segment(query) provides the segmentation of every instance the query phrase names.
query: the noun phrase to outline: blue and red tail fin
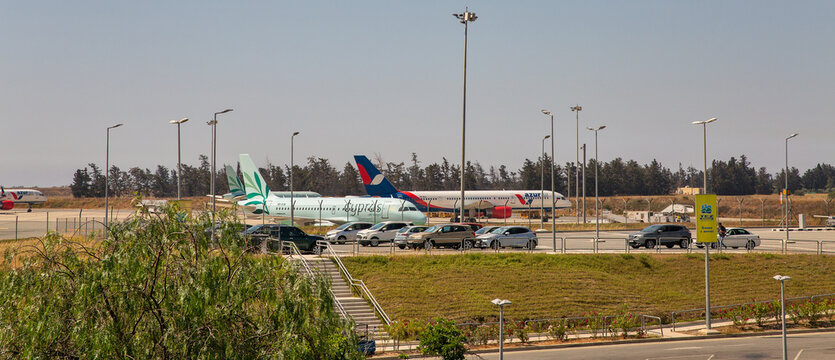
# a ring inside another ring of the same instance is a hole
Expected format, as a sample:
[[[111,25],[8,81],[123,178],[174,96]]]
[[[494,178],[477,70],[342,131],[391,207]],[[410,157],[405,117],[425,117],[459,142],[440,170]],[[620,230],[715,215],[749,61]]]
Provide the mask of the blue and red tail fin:
[[[355,155],[354,157],[363,183],[369,196],[390,197],[395,197],[398,191],[370,161],[365,155]]]

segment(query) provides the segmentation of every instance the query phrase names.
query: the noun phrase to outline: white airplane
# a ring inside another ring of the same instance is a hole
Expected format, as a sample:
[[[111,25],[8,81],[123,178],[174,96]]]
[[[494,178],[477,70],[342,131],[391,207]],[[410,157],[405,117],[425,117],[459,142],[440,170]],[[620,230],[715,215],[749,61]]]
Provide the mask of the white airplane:
[[[48,198],[40,191],[32,189],[6,189],[0,185],[0,210],[10,210],[19,204],[28,204],[28,208],[27,212],[32,212],[32,204],[43,204]]]
[[[571,208],[571,204],[563,195],[557,192],[534,190],[470,190],[465,192],[464,208],[470,210],[484,210],[489,218],[507,218],[511,216],[513,210],[542,209],[550,211],[553,198],[556,198],[555,209]],[[459,191],[398,191],[372,163],[364,155],[354,155],[357,167],[368,194],[374,197],[388,197],[407,200],[413,203],[422,211],[432,211],[455,212],[460,206],[461,195]]]
[[[323,197],[295,198],[293,202],[294,218],[304,222],[327,221],[338,224],[357,221],[375,221],[398,220],[410,222],[417,224],[425,224],[427,219],[425,215],[409,202],[404,200],[354,197]],[[248,154],[240,154],[240,160],[246,199],[236,203],[252,214],[265,215],[280,219],[290,219],[290,197],[272,197],[269,188]]]

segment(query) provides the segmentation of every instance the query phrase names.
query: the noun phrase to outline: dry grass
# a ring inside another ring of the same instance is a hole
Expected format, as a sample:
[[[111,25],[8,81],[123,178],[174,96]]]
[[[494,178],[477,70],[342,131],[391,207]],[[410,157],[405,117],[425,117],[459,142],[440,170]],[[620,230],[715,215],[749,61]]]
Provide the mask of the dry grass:
[[[704,306],[704,256],[694,254],[668,255],[601,254],[597,255],[491,254],[467,254],[448,256],[385,257],[381,256],[344,258],[344,262],[354,277],[364,280],[391,317],[398,319],[423,319],[442,316],[460,321],[495,317],[496,309],[489,301],[495,298],[507,298],[514,302],[505,312],[512,319],[549,318],[563,316],[575,316],[592,311],[612,314],[622,304],[626,304],[631,312],[669,316],[670,311],[693,309]],[[713,257],[711,264],[711,292],[713,305],[726,305],[759,300],[769,300],[779,296],[779,288],[771,277],[777,273],[790,275],[793,279],[787,289],[788,297],[835,293],[835,257],[806,255],[741,254],[733,255],[721,254]]]

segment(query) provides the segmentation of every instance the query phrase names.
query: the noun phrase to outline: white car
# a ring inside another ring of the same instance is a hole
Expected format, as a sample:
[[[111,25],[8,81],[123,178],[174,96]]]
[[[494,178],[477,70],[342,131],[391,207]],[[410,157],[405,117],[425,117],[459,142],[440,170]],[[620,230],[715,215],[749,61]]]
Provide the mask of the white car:
[[[355,241],[357,238],[357,233],[362,230],[370,228],[373,224],[366,222],[349,222],[341,225],[335,229],[328,231],[325,236],[326,240],[342,244],[349,241]]]
[[[400,221],[387,221],[376,224],[367,229],[361,231],[357,233],[357,240],[361,246],[366,246],[370,245],[376,247],[381,243],[393,241],[395,236],[400,229],[407,226],[413,225],[412,223]]]
[[[723,241],[725,246],[735,249],[742,247],[750,250],[757,246],[759,246],[761,242],[759,236],[748,231],[742,228],[730,228],[726,230],[726,235]]]

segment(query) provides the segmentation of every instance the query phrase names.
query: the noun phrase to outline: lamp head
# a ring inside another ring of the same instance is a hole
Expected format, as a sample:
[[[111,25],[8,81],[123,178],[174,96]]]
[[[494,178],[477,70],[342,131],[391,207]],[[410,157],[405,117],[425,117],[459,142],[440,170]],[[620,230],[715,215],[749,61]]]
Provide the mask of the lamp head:
[[[110,129],[111,129],[119,127],[123,125],[122,123],[119,123],[110,127],[107,128]]]
[[[795,137],[799,135],[799,133],[794,133],[785,139],[787,139],[787,140]]]
[[[231,109],[226,109],[219,112],[214,113],[216,114],[222,114],[227,113],[233,111],[233,109],[229,108]]]
[[[184,118],[180,120],[170,120],[169,123],[172,124],[181,124],[186,122],[190,119],[186,118]]]
[[[543,140],[547,139],[551,137],[551,135],[546,135],[543,139]]]
[[[300,135],[298,134],[301,133],[297,131],[293,133],[292,136]]]
[[[711,123],[717,121],[715,120],[719,120],[716,118],[713,118],[706,120],[705,123]]]
[[[572,107],[570,107],[570,110],[573,111],[581,111],[582,109],[582,107],[578,105]]]
[[[549,110],[543,109],[542,108],[541,112],[546,115],[551,115],[551,112]]]
[[[788,276],[776,275],[772,278],[778,281],[790,280],[792,278]]]

